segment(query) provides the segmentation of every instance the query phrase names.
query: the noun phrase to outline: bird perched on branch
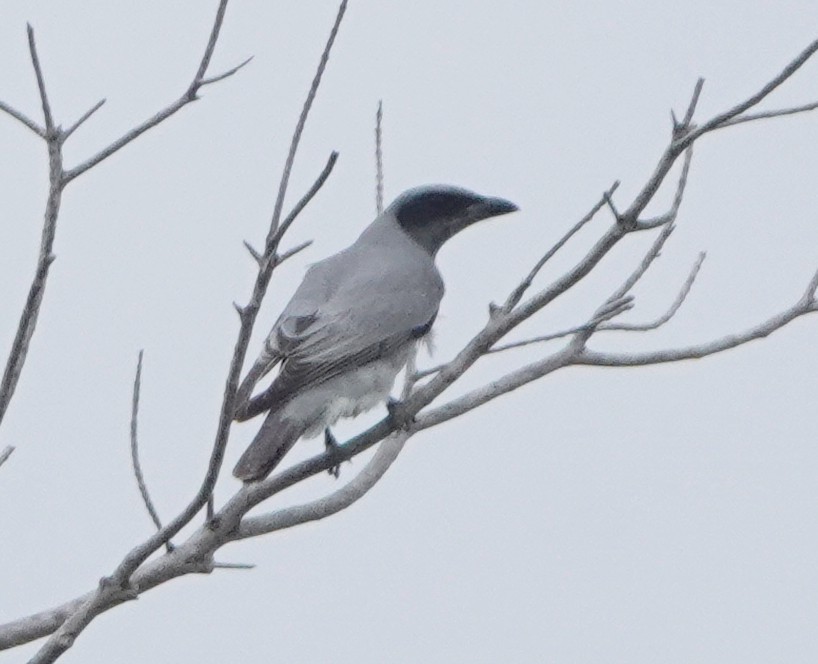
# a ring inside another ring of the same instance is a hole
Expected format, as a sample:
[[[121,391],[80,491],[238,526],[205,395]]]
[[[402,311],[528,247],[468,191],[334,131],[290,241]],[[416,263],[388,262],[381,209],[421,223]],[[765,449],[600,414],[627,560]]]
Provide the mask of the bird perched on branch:
[[[355,416],[385,401],[416,343],[431,330],[445,287],[434,261],[437,251],[452,236],[475,222],[515,211],[518,207],[507,200],[482,196],[458,187],[431,185],[405,191],[369,225],[351,246],[311,266],[268,336],[262,352],[238,390],[236,419],[245,420],[266,411],[267,415],[258,433],[235,467],[233,475],[246,482],[266,478],[299,438],[325,433],[327,446],[335,443],[329,428],[340,418]],[[255,397],[249,398],[258,380],[280,363],[279,373],[268,388]]]

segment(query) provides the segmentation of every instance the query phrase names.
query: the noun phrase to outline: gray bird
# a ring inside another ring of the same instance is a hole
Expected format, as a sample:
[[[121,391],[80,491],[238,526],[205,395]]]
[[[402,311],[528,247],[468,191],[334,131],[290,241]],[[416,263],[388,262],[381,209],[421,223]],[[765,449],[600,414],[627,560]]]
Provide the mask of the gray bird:
[[[403,192],[349,247],[311,266],[266,339],[263,351],[239,389],[236,419],[244,420],[268,410],[265,421],[232,473],[245,482],[260,480],[269,474],[300,437],[314,437],[324,431],[328,447],[335,442],[328,428],[340,418],[356,416],[387,400],[394,382],[417,342],[431,330],[444,292],[444,284],[433,259],[447,239],[479,220],[514,212],[518,207],[507,200],[481,196],[465,189],[431,184]],[[249,398],[257,382],[280,362],[280,371],[270,386],[256,397]]]

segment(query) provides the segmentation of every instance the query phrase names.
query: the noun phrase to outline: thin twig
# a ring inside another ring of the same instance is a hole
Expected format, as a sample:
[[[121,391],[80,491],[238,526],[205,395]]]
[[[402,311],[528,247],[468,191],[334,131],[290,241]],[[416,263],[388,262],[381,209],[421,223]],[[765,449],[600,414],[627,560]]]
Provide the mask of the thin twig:
[[[642,353],[610,353],[593,351],[585,349],[576,359],[576,364],[611,367],[640,366],[654,364],[675,362],[690,359],[698,359],[733,348],[764,337],[782,328],[790,322],[801,316],[818,311],[818,302],[807,303],[801,300],[796,305],[741,333],[728,335],[714,341],[684,348],[662,350]]]
[[[527,290],[532,284],[534,279],[543,267],[568,241],[575,234],[598,213],[618,187],[620,183],[616,181],[586,215],[582,218],[566,233],[539,260],[524,279],[512,292],[508,297],[502,308],[506,312],[511,311],[520,301]]]
[[[34,276],[18,324],[0,384],[0,422],[2,422],[14,394],[26,360],[29,347],[35,331],[51,265],[56,260],[52,252],[54,242],[63,186],[61,177],[62,171],[62,161],[56,135],[52,133],[48,140],[49,152],[49,192],[44,215],[40,250]]]
[[[376,115],[375,138],[376,187],[376,210],[378,215],[382,214],[384,207],[384,177],[383,164],[382,141],[382,129],[383,103],[381,99],[378,104]]]
[[[680,143],[685,147],[706,133],[725,126],[727,122],[756,105],[787,80],[811,58],[818,49],[818,40],[815,40],[806,48],[779,73],[756,93],[723,113],[717,115],[699,127],[694,129],[680,139]]]
[[[671,224],[667,224],[662,230],[644,256],[641,262],[620,287],[608,298],[607,302],[612,302],[625,296],[639,281],[654,261],[659,255],[662,248],[676,227]]]
[[[251,570],[256,568],[256,564],[244,563],[232,563],[214,562],[212,566],[213,569],[228,569],[247,570]]]
[[[617,323],[608,323],[601,325],[596,329],[599,331],[650,331],[658,328],[672,319],[685,301],[696,278],[703,262],[706,256],[706,252],[700,252],[686,280],[682,286],[676,298],[667,311],[661,316],[649,323],[639,324]]]
[[[816,301],[816,291],[818,291],[818,271],[816,271],[809,283],[807,288],[802,298],[804,306],[814,306],[818,305]]]
[[[209,66],[220,33],[227,7],[228,0],[220,0],[216,16],[214,20],[205,50],[193,79],[191,86],[191,94],[195,96],[198,87],[201,83]]]
[[[266,244],[266,254],[272,256],[275,252],[277,244],[282,235],[279,231],[279,224],[283,208],[284,200],[300,139],[324,72],[328,63],[330,52],[337,36],[340,25],[346,10],[348,0],[342,0],[336,15],[335,21],[327,41],[296,126],[282,173]]]
[[[27,23],[27,31],[28,41],[31,59],[37,82],[41,103],[45,123],[46,135],[51,134],[55,129],[50,105],[47,94],[43,75],[36,47],[33,27]]]
[[[132,466],[139,490],[145,506],[157,530],[161,530],[162,526],[161,520],[150,496],[144,477],[139,457],[138,440],[137,430],[143,359],[143,351],[139,350],[137,369],[133,387],[132,408],[130,427],[130,443]],[[169,553],[174,548],[169,540],[166,544]]]
[[[0,467],[4,464],[15,450],[15,446],[7,445],[0,453]]]
[[[699,78],[696,83],[689,104],[682,122],[681,129],[686,130],[691,125],[698,103],[705,82],[703,78]]]
[[[324,168],[308,191],[306,192],[281,223],[272,237],[272,243],[268,242],[267,245],[269,251],[270,246],[277,248],[278,244],[283,236],[301,212],[309,203],[325,183],[332,171],[336,163],[339,156],[338,152],[332,151]]]
[[[205,78],[200,81],[200,87],[204,87],[211,84],[218,82],[232,76],[252,61],[254,56],[251,56],[236,66],[216,76]]]
[[[106,100],[107,99],[103,98],[87,111],[72,125],[61,133],[61,140],[63,143],[85,122],[98,110],[105,104]]]
[[[248,60],[221,75],[213,77],[205,81],[203,77],[211,60],[227,6],[229,0],[220,0],[220,2],[208,42],[194,78],[183,94],[175,101],[117,139],[85,161],[65,172],[64,179],[66,183],[76,178],[117,152],[147,131],[158,125],[191,102],[196,100],[198,91],[202,86],[231,76],[249,61]]]
[[[287,260],[292,257],[299,253],[313,244],[313,240],[308,240],[299,244],[292,248],[281,253],[276,256],[276,264],[280,265]]]
[[[252,257],[256,262],[257,264],[261,264],[263,257],[261,253],[252,246],[249,241],[245,240],[244,239],[243,244]]]
[[[589,321],[580,325],[557,332],[495,346],[489,349],[486,354],[492,354],[536,344],[552,341],[595,329],[608,329],[600,325],[606,321],[633,308],[632,297],[624,297],[619,300],[602,306]],[[440,367],[417,373],[416,378],[421,378],[436,372]]]
[[[737,117],[723,123],[720,127],[726,127],[759,120],[773,118],[782,117],[790,115],[803,113],[818,109],[818,102],[815,102],[801,106],[775,110],[744,115]]]
[[[647,230],[675,222],[683,199],[689,175],[693,152],[693,143],[685,149],[683,165],[677,184],[676,192],[670,210],[666,213],[652,219],[639,220],[635,223],[638,230]]]
[[[0,101],[0,110],[1,110],[20,122],[40,137],[45,139],[46,135],[45,130],[25,115],[4,102]]]

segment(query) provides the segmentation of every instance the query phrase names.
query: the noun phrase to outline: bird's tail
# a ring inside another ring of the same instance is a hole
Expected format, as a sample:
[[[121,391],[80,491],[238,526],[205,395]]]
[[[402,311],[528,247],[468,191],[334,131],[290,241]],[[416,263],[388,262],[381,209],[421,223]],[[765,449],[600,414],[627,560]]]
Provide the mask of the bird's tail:
[[[256,481],[264,478],[274,469],[304,432],[306,428],[304,424],[298,421],[284,417],[280,410],[273,410],[269,412],[263,424],[250,445],[240,458],[233,471],[235,477],[245,482]]]

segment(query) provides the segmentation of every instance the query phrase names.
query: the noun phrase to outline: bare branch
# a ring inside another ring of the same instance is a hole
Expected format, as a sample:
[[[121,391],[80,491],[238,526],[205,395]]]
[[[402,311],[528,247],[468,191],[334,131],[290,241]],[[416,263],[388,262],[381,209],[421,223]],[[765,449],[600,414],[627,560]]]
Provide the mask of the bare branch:
[[[242,539],[269,533],[304,523],[323,519],[347,508],[364,496],[379,481],[394,462],[412,435],[409,431],[401,430],[382,441],[373,457],[356,475],[348,484],[320,499],[301,505],[293,506],[264,515],[242,519],[237,538]],[[411,353],[406,365],[404,383],[401,393],[401,399],[405,400],[410,396],[416,382],[416,368],[417,346]]]
[[[666,213],[652,219],[639,220],[635,223],[638,230],[645,230],[655,228],[664,225],[674,223],[676,219],[684,196],[689,174],[693,151],[693,143],[685,151],[683,164],[677,186],[676,192],[670,210]]]
[[[815,40],[794,59],[776,76],[756,93],[730,109],[718,115],[679,139],[680,144],[685,147],[706,133],[727,126],[726,123],[759,103],[778,87],[787,80],[818,51],[818,40]]]
[[[0,466],[2,466],[8,459],[14,451],[15,447],[8,445],[0,452]]]
[[[608,329],[600,327],[602,323],[615,317],[633,308],[633,299],[631,295],[612,302],[606,302],[599,308],[590,321],[574,327],[558,332],[491,347],[486,354],[492,354],[540,343],[551,341],[595,329]],[[438,368],[423,371],[415,375],[418,379],[436,372]]]
[[[646,331],[655,330],[669,321],[673,317],[683,304],[697,276],[701,266],[706,256],[706,252],[701,252],[694,264],[688,276],[675,300],[667,311],[661,316],[652,322],[641,324],[613,323],[607,323],[598,327],[597,331]]]
[[[227,6],[229,0],[220,0],[217,12],[205,50],[194,77],[191,86],[191,94],[195,96],[196,90],[203,80],[210,63],[219,36]]]
[[[384,207],[384,178],[383,163],[382,140],[382,130],[383,102],[379,100],[376,116],[375,139],[376,182],[376,210],[378,215],[382,214]]]
[[[36,134],[42,138],[46,137],[46,130],[40,126],[25,115],[4,102],[0,101],[0,109],[27,127]]]
[[[818,302],[816,302],[816,292],[818,289],[818,271],[816,271],[808,285],[808,286],[802,298],[801,302],[807,307],[814,307],[818,306]]]
[[[727,127],[749,122],[765,119],[781,117],[796,114],[806,113],[813,110],[818,109],[818,101],[801,106],[788,108],[739,116],[723,123],[720,127]]]
[[[279,223],[282,213],[284,200],[297,150],[304,127],[329,59],[332,47],[336,38],[349,0],[342,0],[339,7],[334,24],[332,28],[300,115],[292,138],[288,155],[283,169],[266,244],[266,253],[271,256],[275,251],[277,242],[281,239],[283,232],[279,232]]]
[[[35,330],[50,268],[55,259],[52,252],[61,200],[63,185],[61,180],[62,162],[56,137],[53,133],[48,140],[49,150],[49,192],[44,217],[40,250],[36,269],[8,357],[0,386],[0,422],[2,422],[14,393],[27,357],[29,346]]]
[[[243,244],[252,257],[256,262],[256,263],[260,265],[263,259],[262,254],[257,251],[247,240],[243,240]]]
[[[63,143],[85,122],[100,108],[105,104],[106,100],[103,98],[92,107],[85,113],[72,125],[68,129],[63,131],[61,135],[61,140]]]
[[[703,78],[699,78],[696,83],[691,99],[682,122],[681,128],[686,130],[691,125],[700,96],[705,82]]]
[[[27,32],[30,54],[37,82],[45,124],[46,135],[51,134],[55,128],[52,114],[39,59],[37,52],[33,28],[30,24],[27,24]]]
[[[156,126],[196,99],[198,90],[204,85],[227,77],[245,65],[247,61],[230,71],[205,82],[203,78],[211,59],[222,24],[228,0],[220,0],[220,2],[206,48],[193,80],[181,97],[136,127],[127,132],[122,136],[85,161],[65,172],[63,181],[67,183],[94,167],[112,155],[150,129]]]
[[[685,348],[664,350],[644,353],[608,353],[584,350],[576,357],[576,363],[585,365],[619,367],[624,366],[639,366],[653,364],[674,362],[689,359],[698,359],[736,347],[766,336],[782,328],[796,318],[818,310],[818,303],[802,298],[796,305],[741,333],[726,336],[714,341]],[[818,286],[818,275],[812,279]]]
[[[348,484],[326,496],[311,502],[286,508],[272,513],[243,519],[236,539],[243,539],[273,532],[331,516],[347,508],[364,496],[383,476],[398,456],[412,434],[401,430],[381,442],[375,454],[367,464]]]
[[[276,256],[276,264],[280,265],[287,260],[292,257],[299,253],[313,244],[313,240],[307,240],[284,252]]]
[[[571,364],[576,354],[571,343],[563,349],[543,359],[539,360],[507,374],[478,389],[473,390],[462,396],[418,416],[415,426],[419,431],[435,426],[464,414],[496,398],[519,388],[524,385]]]
[[[132,466],[141,496],[151,519],[158,531],[162,528],[161,520],[149,494],[142,470],[139,457],[137,429],[143,358],[143,351],[139,350],[138,363],[133,387],[132,408],[130,427],[131,451]],[[173,545],[169,541],[165,544],[169,553],[172,549]]]
[[[620,184],[617,180],[603,195],[599,202],[562,237],[556,244],[551,247],[535,265],[526,277],[511,293],[501,309],[507,313],[518,304],[527,290],[532,284],[534,279],[543,267],[567,242],[577,232],[594,217],[607,202]]]
[[[213,569],[228,569],[247,570],[251,570],[256,568],[256,564],[244,563],[226,563],[214,562],[212,566]]]
[[[658,236],[637,267],[619,288],[606,301],[611,302],[620,299],[630,291],[642,277],[654,261],[659,255],[661,250],[669,237],[676,227],[672,225],[666,225]]]
[[[338,152],[332,151],[324,168],[308,191],[301,198],[277,229],[272,238],[272,242],[268,240],[266,252],[270,256],[270,249],[276,249],[280,240],[301,212],[309,203],[325,183],[332,171],[336,163],[339,156]]]
[[[604,202],[607,206],[612,215],[617,221],[621,221],[621,215],[616,206],[613,200],[612,196],[612,192],[607,192],[603,193],[603,198]]]
[[[225,79],[232,76],[248,64],[254,59],[252,55],[238,65],[226,71],[221,74],[203,79],[200,82],[200,87],[203,87]]]

